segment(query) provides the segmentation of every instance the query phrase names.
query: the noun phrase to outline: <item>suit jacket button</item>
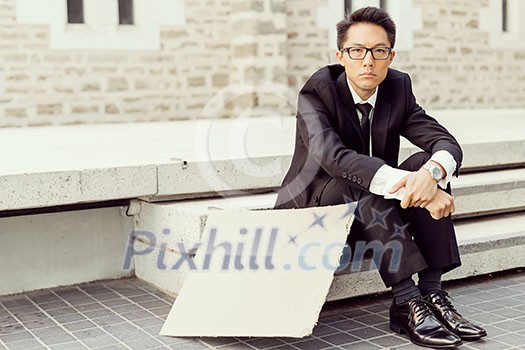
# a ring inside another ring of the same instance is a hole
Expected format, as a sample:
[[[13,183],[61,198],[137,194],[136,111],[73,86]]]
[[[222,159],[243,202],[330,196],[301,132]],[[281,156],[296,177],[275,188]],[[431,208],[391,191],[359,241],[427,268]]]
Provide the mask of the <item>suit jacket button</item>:
[[[355,182],[357,181],[357,176],[354,175],[352,178],[352,181]]]
[[[318,196],[314,195],[312,198],[312,199],[314,203],[318,203],[319,201],[319,200]]]
[[[358,178],[357,183],[360,184],[362,183],[362,179],[360,178]]]
[[[342,177],[346,179],[348,176],[347,172],[343,172],[342,175]]]

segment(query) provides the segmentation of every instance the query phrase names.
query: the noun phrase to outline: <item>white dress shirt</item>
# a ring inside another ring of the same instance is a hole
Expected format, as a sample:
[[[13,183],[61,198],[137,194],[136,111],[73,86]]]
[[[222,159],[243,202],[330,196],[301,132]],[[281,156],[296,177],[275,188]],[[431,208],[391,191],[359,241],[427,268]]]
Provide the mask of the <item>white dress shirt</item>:
[[[376,172],[371,181],[369,189],[372,193],[382,196],[387,199],[394,198],[401,200],[404,194],[404,187],[392,194],[389,192],[391,188],[404,177],[410,173],[409,171],[395,168],[385,164]],[[434,161],[442,166],[446,172],[446,176],[437,183],[441,188],[445,189],[456,169],[457,164],[453,157],[448,151],[440,150],[433,154],[430,160]],[[368,103],[373,106],[370,115],[370,125],[372,126],[372,123],[379,87],[377,87],[373,95],[366,100],[362,100],[354,90],[347,78],[347,82],[355,104]],[[362,116],[358,109],[357,112],[360,122],[362,117]],[[370,150],[372,150],[372,138],[370,134]],[[372,130],[371,126],[370,133]]]

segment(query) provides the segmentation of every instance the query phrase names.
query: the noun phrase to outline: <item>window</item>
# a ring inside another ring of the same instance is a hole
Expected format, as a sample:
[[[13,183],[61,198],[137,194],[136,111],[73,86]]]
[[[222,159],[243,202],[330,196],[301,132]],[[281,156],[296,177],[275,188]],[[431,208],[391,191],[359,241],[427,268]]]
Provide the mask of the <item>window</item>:
[[[84,23],[84,7],[83,0],[67,0],[67,22],[70,23]]]
[[[509,31],[508,20],[508,1],[506,0],[502,0],[502,30],[503,32],[507,32]]]
[[[521,0],[489,0],[488,7],[480,11],[480,29],[484,32],[488,32],[490,45],[492,48],[509,49],[525,49],[525,37],[523,34],[525,31],[525,25],[522,20],[525,13],[525,1]]]
[[[387,6],[387,1],[385,0],[344,0],[344,11],[345,13],[349,13],[359,8],[367,6],[372,6],[379,7],[388,11]]]
[[[185,0],[57,0],[50,1],[36,0],[16,0],[16,13],[17,23],[24,24],[35,24],[48,25],[50,29],[49,45],[51,49],[70,50],[159,50],[161,46],[161,26],[183,26],[185,22]]]
[[[134,23],[133,8],[133,0],[118,0],[119,23],[121,25],[133,25]]]
[[[352,0],[344,0],[344,12],[345,14],[353,12],[352,11]]]

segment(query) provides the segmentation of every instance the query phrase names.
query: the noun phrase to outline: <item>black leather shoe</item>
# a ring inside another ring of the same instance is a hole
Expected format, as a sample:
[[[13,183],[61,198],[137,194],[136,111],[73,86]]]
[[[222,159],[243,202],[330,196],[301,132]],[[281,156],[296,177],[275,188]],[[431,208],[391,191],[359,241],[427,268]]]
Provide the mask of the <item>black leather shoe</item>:
[[[437,320],[430,309],[428,302],[421,297],[417,297],[411,299],[408,303],[397,306],[394,301],[390,308],[390,328],[395,332],[401,334],[406,333],[412,342],[417,345],[439,349],[452,348],[460,345],[462,342],[460,338],[451,332]]]
[[[467,321],[464,317],[459,314],[450,301],[448,293],[444,291],[439,291],[428,295],[423,298],[431,304],[431,307],[437,319],[451,331],[457,335],[463,340],[476,340],[487,335],[486,331],[482,328]]]

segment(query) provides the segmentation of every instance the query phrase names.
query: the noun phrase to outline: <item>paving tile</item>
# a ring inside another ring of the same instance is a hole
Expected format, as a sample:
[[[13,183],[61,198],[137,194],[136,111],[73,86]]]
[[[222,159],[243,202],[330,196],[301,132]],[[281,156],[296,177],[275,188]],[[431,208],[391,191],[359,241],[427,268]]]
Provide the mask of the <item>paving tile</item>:
[[[72,314],[68,315],[64,315],[53,317],[53,319],[57,322],[61,324],[65,324],[67,323],[74,322],[87,319],[83,315],[79,314]]]
[[[106,318],[104,317],[116,316],[116,314],[109,309],[98,309],[100,310],[96,310],[83,312],[82,313],[86,318],[93,319]]]
[[[507,320],[502,322],[496,323],[494,323],[493,326],[512,332],[516,332],[521,331],[525,329],[525,325],[524,323],[513,320]]]
[[[111,308],[112,311],[118,314],[121,314],[133,312],[138,312],[145,311],[145,310],[137,305],[129,304],[125,304],[127,305],[123,305],[112,307]]]
[[[368,339],[385,335],[386,333],[377,329],[370,327],[364,327],[362,328],[356,329],[348,331],[349,334],[356,336],[362,339]]]
[[[173,303],[169,303],[165,301],[157,299],[158,300],[140,301],[136,303],[146,310],[148,310],[154,308],[164,307],[168,306],[171,307]]]
[[[120,342],[114,338],[108,335],[101,335],[103,336],[92,337],[84,339],[82,341],[89,349],[93,349],[106,346],[113,346],[119,344],[120,344]]]
[[[169,313],[171,309],[171,306],[167,305],[166,306],[154,308],[149,309],[148,312],[149,312],[157,316],[167,316]]]
[[[250,345],[245,343],[237,342],[239,343],[230,344],[216,347],[215,349],[220,350],[239,350],[256,349]]]
[[[19,323],[10,325],[0,327],[0,340],[2,335],[6,335],[20,332],[25,331],[27,330],[25,326]]]
[[[196,339],[190,338],[175,337],[159,336],[153,337],[158,340],[164,344],[169,345],[185,343],[189,343],[197,341]]]
[[[239,341],[237,338],[233,337],[202,337],[204,338],[200,338],[200,341],[212,347],[216,347],[231,344],[237,343]]]
[[[248,344],[256,349],[266,349],[275,347],[283,345],[283,342],[275,338],[256,338],[250,340],[244,341]]]
[[[154,325],[156,326],[152,326],[143,328],[143,330],[149,334],[154,337],[158,337],[160,334],[161,328],[162,330],[162,325]]]
[[[102,327],[119,324],[128,322],[125,319],[115,314],[112,313],[108,316],[97,318],[90,318],[91,321],[98,325]]]
[[[511,333],[504,335],[490,338],[496,341],[498,341],[502,343],[514,346],[521,346],[525,344],[525,335],[515,334],[517,333]]]
[[[328,348],[334,345],[320,339],[314,338],[305,341],[301,341],[295,343],[292,345],[302,350],[319,350]]]
[[[469,346],[475,349],[483,350],[487,349],[488,350],[499,350],[510,349],[513,347],[512,346],[493,340],[489,339],[486,339],[482,340],[470,343]]]
[[[102,304],[107,307],[113,307],[125,305],[129,305],[131,303],[127,300],[119,297],[118,298],[107,300],[101,301]]]
[[[19,323],[18,320],[9,315],[5,316],[0,317],[0,330],[3,326],[4,327],[11,325],[15,325]]]
[[[332,315],[327,315],[325,316],[321,315],[319,319],[319,322],[322,323],[327,323],[327,324],[341,321],[346,320],[347,320],[347,318],[341,315],[335,314],[330,314]]]
[[[68,315],[75,314],[79,312],[72,307],[63,307],[65,308],[61,308],[50,310],[45,311],[50,315],[54,317]]]
[[[470,304],[470,306],[472,309],[476,309],[480,311],[491,312],[502,308],[502,306],[496,303],[490,302],[483,302],[479,303],[474,303]]]
[[[173,350],[198,350],[209,349],[209,347],[197,341],[190,341],[192,342],[178,343],[169,345],[168,347]]]
[[[51,292],[51,291],[48,290],[46,291],[29,292],[26,296],[34,302],[40,305],[50,302],[60,301],[61,300],[58,296]]]
[[[27,339],[16,342],[13,342],[8,344],[9,348],[9,350],[27,350],[38,349],[43,348],[43,347],[42,343],[37,340],[36,338],[31,338],[33,339]]]
[[[151,313],[144,310],[137,310],[139,311],[128,312],[120,314],[120,316],[121,316],[127,320],[131,321],[148,319],[151,318],[155,318],[159,320],[159,323],[161,320]]]
[[[517,318],[525,316],[523,311],[514,309],[509,307],[505,307],[505,308],[493,311],[492,313],[509,319]]]
[[[386,336],[381,336],[374,339],[369,340],[369,342],[384,348],[390,348],[405,345],[411,344],[411,343],[408,339],[404,339],[397,336],[391,335],[384,335]]]
[[[104,309],[106,307],[105,306],[97,302],[92,302],[88,303],[79,305],[74,305],[74,308],[79,311],[83,313],[92,311]]]
[[[114,344],[106,346],[98,347],[97,346],[96,350],[128,350],[129,348],[121,344],[117,343]],[[157,349],[156,347],[155,349]]]
[[[28,305],[26,306],[9,309],[10,312],[14,315],[18,317],[22,315],[23,315],[40,312],[41,310],[35,306],[33,305]]]
[[[355,321],[357,321],[366,325],[372,326],[378,324],[382,323],[388,320],[388,318],[383,317],[376,314],[372,314],[370,315],[362,316],[355,318]]]
[[[332,323],[328,324],[331,325],[329,326],[335,328],[341,331],[349,331],[355,329],[364,327],[365,325],[355,320],[351,319],[345,319],[347,320]]]
[[[0,335],[0,340],[7,344],[24,340],[30,339],[34,339],[33,335],[29,332],[25,330],[22,331],[13,333],[1,334]]]
[[[505,318],[497,315],[485,312],[483,313],[482,313],[470,316],[469,318],[472,322],[476,322],[484,324],[492,324],[502,322],[506,320]]]
[[[149,338],[142,338],[137,340],[129,341],[125,342],[126,346],[130,347],[132,349],[142,350],[143,349],[149,349],[161,346],[163,346],[163,344],[157,340],[151,337],[147,337]]]
[[[86,294],[80,289],[76,287],[74,288],[70,288],[54,290],[54,293],[58,295],[61,299],[66,300],[84,299],[86,298]]]
[[[347,344],[354,342],[360,341],[361,340],[357,337],[344,332],[341,332],[337,333],[320,337],[320,339],[327,342],[332,345],[336,345],[337,346]]]
[[[88,349],[87,347],[78,342],[71,342],[67,343],[57,344],[49,346],[50,349],[55,350],[84,350]]]
[[[326,324],[319,324],[314,327],[312,335],[317,336],[321,336],[335,333],[340,332],[340,330],[330,326]]]
[[[361,341],[361,342],[352,343],[350,344],[341,346],[342,349],[357,350],[370,350],[381,349],[381,347],[365,341]]]
[[[93,328],[97,327],[97,325],[92,322],[88,320],[81,320],[83,321],[74,322],[63,325],[68,331],[75,331]]]
[[[2,298],[2,302],[1,303],[5,308],[6,310],[10,310],[23,307],[32,306],[33,306],[33,303],[24,295],[18,295],[16,296],[10,296]]]
[[[93,329],[88,329],[77,331],[73,331],[72,334],[75,338],[82,340],[92,338],[103,337],[109,335],[104,330],[97,328],[91,328]]]
[[[55,309],[65,308],[71,306],[65,302],[61,300],[56,300],[58,301],[49,302],[47,303],[39,304],[39,307],[47,311]]]
[[[42,319],[37,319],[25,321],[24,320],[23,324],[28,330],[32,330],[51,327],[56,326],[57,323],[52,320],[53,319],[47,318],[40,318]]]

